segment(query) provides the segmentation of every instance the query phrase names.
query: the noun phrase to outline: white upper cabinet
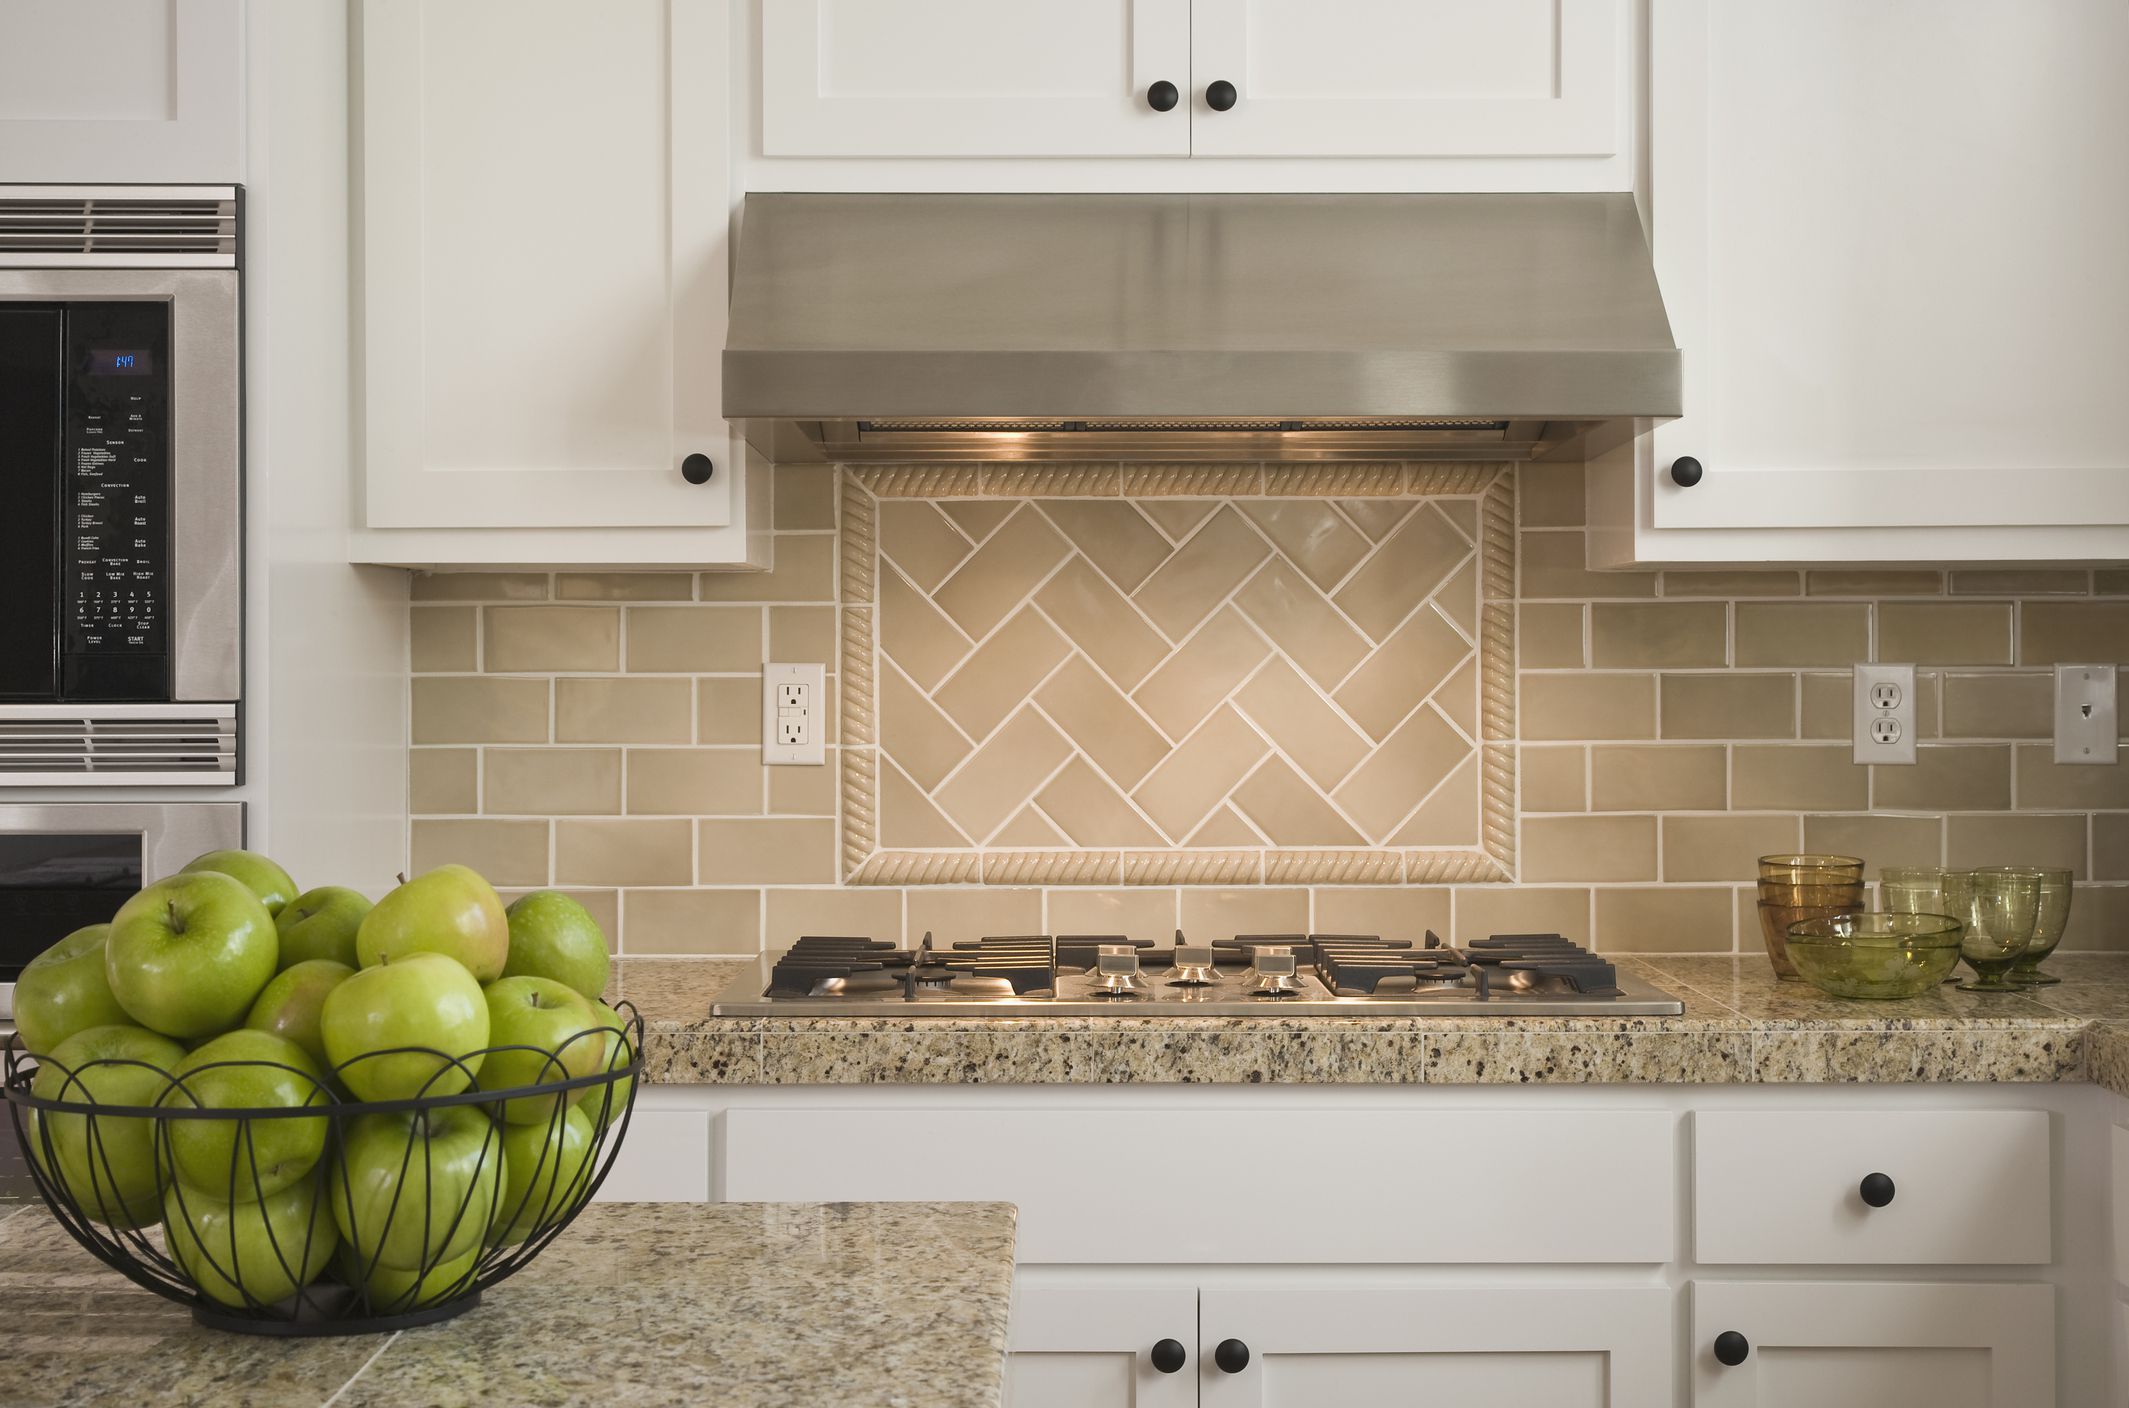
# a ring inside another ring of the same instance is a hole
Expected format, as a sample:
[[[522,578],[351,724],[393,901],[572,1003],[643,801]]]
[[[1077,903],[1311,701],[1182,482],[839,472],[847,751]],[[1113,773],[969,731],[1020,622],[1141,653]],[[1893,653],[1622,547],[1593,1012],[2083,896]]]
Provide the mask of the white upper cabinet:
[[[453,544],[356,549],[370,560],[443,561],[674,557],[671,532],[733,523],[742,461],[719,406],[729,262],[729,16],[723,0],[451,0],[370,0],[361,7],[361,208],[362,419],[366,525],[369,530],[452,530]],[[600,530],[664,529],[661,545],[632,547]],[[567,530],[546,541],[479,536],[483,530]],[[700,454],[712,465],[706,482],[690,482],[688,460]]]
[[[238,183],[244,181],[243,14],[241,0],[8,0],[0,10],[0,183]]]
[[[1610,158],[1623,152],[1629,119],[1621,99],[1633,75],[1626,7],[1620,0],[1015,0],[900,0],[759,0],[761,155],[766,158],[1297,158]],[[1276,189],[1278,184],[1251,175],[1249,186]]]
[[[1182,99],[1190,84],[1191,0],[943,0],[761,0],[762,145],[766,156],[965,157],[1183,156],[1190,151],[1190,116]],[[1165,83],[1175,93],[1174,104],[1161,111],[1153,86]]]
[[[1191,6],[1192,154],[1196,156],[1331,156],[1420,157],[1611,155],[1620,145],[1617,96],[1623,80],[1624,17],[1613,0],[1193,0]]]
[[[1653,0],[1650,19],[1652,248],[1683,365],[1685,416],[1603,467],[1592,503],[1600,561],[2118,558],[2129,554],[2129,467],[2118,416],[2129,353],[2129,262],[2121,252],[2128,219],[2129,9],[2117,0],[2055,0],[2047,5],[1944,4],[1937,0],[1798,0],[1772,5]],[[1670,474],[1680,456],[1698,461],[1702,479],[1682,488]]]

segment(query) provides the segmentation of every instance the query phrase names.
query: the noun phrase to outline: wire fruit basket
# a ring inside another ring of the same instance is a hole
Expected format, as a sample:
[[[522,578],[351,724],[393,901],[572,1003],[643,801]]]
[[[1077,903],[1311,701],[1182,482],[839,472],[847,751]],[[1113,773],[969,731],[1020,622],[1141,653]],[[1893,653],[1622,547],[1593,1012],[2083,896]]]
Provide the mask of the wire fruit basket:
[[[216,1061],[174,1075],[146,1061],[106,1058],[67,1069],[7,1039],[4,1084],[11,1119],[40,1195],[69,1234],[98,1259],[148,1290],[190,1308],[199,1324],[247,1334],[313,1336],[385,1332],[449,1319],[478,1305],[483,1291],[523,1268],[564,1231],[609,1174],[627,1130],[642,1068],[643,1021],[633,1005],[616,1004],[623,1025],[580,1031],[554,1051],[503,1045],[456,1057],[418,1046],[368,1053],[323,1074],[269,1061]],[[345,1073],[361,1062],[409,1057],[435,1063],[435,1071],[411,1098],[363,1102],[349,1096]],[[208,1086],[235,1077],[299,1083],[291,1103],[234,1108],[211,1105]],[[539,1082],[503,1089],[474,1089],[475,1071],[503,1052],[532,1057]],[[115,1086],[128,1092],[122,1104],[90,1093]],[[578,1041],[595,1042],[596,1060],[570,1049]]]

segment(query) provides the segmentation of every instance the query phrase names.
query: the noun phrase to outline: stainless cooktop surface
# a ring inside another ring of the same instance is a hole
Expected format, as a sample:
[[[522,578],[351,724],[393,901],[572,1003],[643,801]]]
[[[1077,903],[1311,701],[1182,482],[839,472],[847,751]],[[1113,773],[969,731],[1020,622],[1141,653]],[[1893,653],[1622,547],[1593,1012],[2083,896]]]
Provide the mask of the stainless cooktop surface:
[[[929,933],[916,949],[856,936],[807,936],[782,954],[766,955],[713,1006],[713,1015],[972,1016],[1348,1016],[1679,1015],[1682,1001],[1557,935],[1495,935],[1454,948],[1429,933],[1421,944],[1366,935],[1265,934],[1191,944],[1179,933],[1173,947],[1103,935],[993,936],[936,948]]]

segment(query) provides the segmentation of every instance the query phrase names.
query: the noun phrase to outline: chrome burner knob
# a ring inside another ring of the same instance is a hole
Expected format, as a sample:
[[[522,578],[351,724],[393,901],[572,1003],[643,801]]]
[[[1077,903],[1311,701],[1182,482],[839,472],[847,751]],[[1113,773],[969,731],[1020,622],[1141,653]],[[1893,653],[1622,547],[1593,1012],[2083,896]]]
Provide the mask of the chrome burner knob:
[[[1094,991],[1101,994],[1128,995],[1149,991],[1152,986],[1141,973],[1137,949],[1128,945],[1101,945],[1097,948],[1096,960],[1091,979]]]
[[[1255,995],[1280,995],[1301,992],[1302,986],[1292,949],[1285,947],[1254,948],[1252,967],[1245,980],[1245,991]]]
[[[1216,953],[1211,945],[1179,945],[1174,950],[1173,965],[1163,977],[1167,982],[1174,985],[1195,986],[1211,985],[1216,979]]]

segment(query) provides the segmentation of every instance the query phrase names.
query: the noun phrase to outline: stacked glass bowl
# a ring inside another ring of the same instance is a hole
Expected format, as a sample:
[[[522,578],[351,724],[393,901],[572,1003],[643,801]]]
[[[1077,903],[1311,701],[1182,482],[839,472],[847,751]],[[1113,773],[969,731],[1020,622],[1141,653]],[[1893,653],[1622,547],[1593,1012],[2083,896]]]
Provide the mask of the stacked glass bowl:
[[[1863,909],[1863,859],[1837,855],[1799,854],[1762,856],[1758,862],[1758,911],[1768,955],[1779,978],[1799,978],[1799,969],[1788,950],[1788,937],[1794,925],[1807,921],[1857,913]]]

